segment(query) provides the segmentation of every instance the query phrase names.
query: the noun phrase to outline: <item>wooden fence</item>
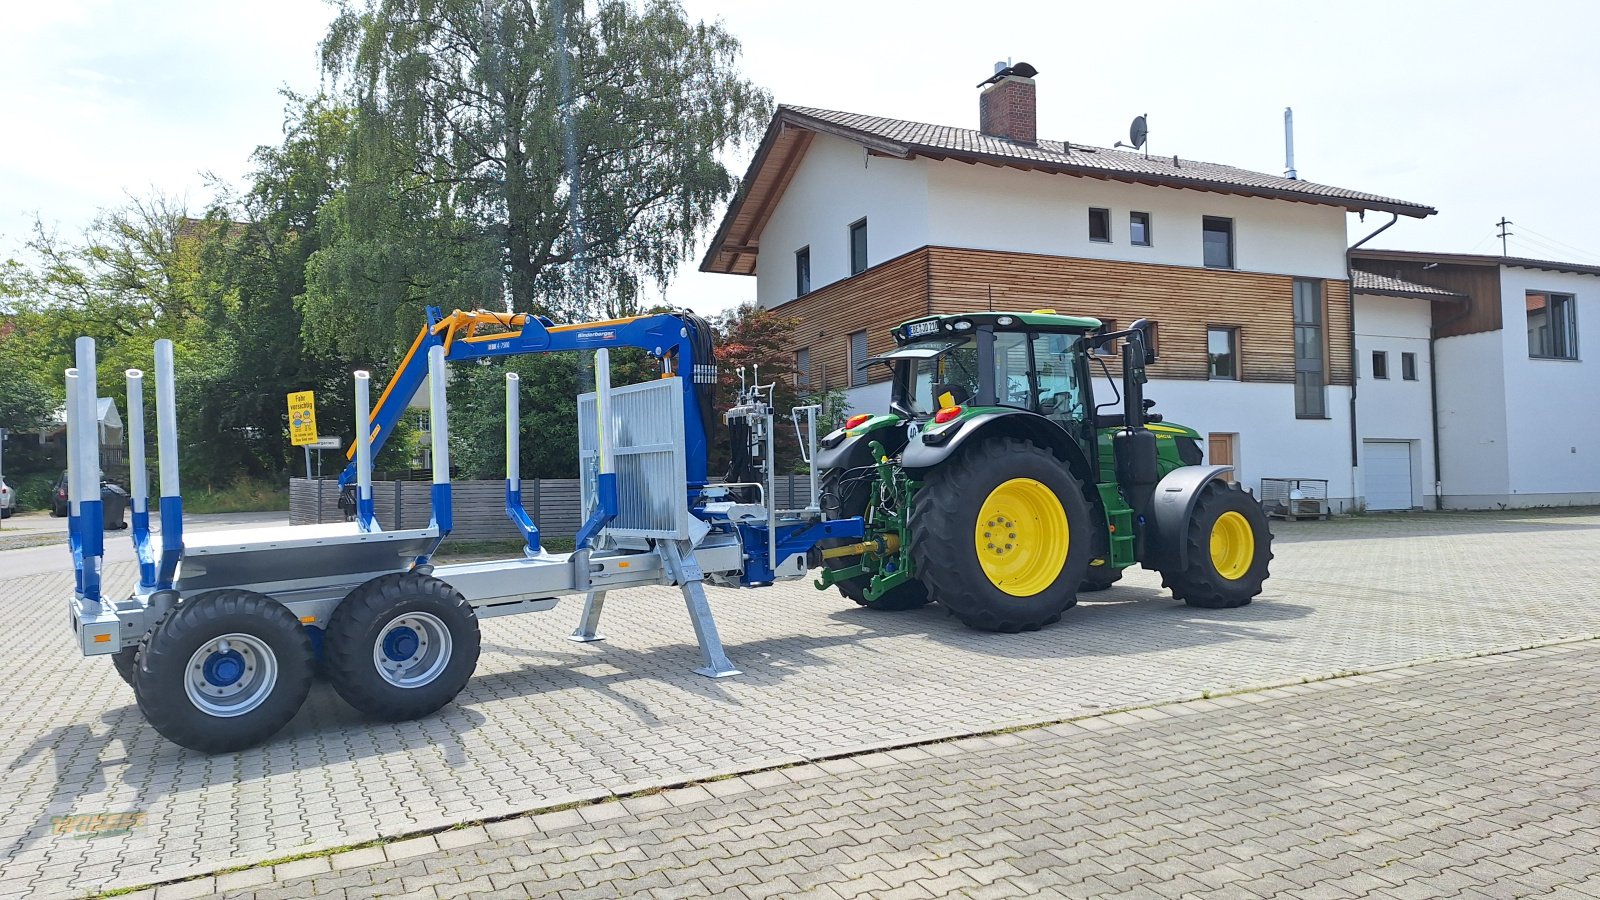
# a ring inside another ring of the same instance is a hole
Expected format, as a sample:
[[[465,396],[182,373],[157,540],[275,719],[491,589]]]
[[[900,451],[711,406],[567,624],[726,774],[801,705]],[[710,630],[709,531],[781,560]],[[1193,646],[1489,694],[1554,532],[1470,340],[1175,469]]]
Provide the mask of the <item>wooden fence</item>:
[[[453,481],[452,486],[454,527],[451,535],[462,540],[518,540],[521,534],[505,513],[505,481]],[[544,537],[571,538],[582,524],[579,481],[575,479],[524,479],[522,487],[523,503]],[[377,522],[386,530],[426,527],[431,518],[431,481],[375,481],[372,488]],[[290,479],[290,522],[295,525],[331,523],[345,521],[338,504],[339,487],[336,479]],[[809,478],[803,475],[777,477],[774,485],[780,508],[803,508],[809,500]]]

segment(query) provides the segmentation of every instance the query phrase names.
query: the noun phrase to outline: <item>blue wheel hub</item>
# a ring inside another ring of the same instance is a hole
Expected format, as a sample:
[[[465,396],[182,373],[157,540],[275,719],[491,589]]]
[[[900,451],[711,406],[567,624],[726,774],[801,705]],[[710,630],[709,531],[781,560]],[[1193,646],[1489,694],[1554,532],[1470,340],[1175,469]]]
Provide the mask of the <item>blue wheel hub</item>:
[[[389,659],[397,662],[410,659],[416,654],[420,644],[419,636],[412,627],[402,626],[392,630],[384,637],[383,646],[384,653]]]
[[[228,687],[238,682],[243,676],[246,670],[245,660],[238,651],[231,649],[225,652],[212,652],[203,663],[203,672],[206,682],[219,687]]]

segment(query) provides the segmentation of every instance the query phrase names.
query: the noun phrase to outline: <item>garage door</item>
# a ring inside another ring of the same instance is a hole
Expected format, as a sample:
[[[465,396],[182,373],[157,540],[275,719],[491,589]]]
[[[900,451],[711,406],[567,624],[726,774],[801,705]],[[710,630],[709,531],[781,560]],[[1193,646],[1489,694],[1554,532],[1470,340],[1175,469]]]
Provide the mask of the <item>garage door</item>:
[[[1367,508],[1373,510],[1395,510],[1410,509],[1413,504],[1413,484],[1411,466],[1411,446],[1409,442],[1397,441],[1365,441],[1363,467],[1365,474]]]

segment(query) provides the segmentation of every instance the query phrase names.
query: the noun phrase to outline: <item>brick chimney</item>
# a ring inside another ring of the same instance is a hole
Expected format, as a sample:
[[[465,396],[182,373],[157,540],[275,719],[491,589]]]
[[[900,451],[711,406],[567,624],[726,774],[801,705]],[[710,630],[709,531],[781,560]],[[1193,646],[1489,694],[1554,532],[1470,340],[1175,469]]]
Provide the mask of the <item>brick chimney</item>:
[[[979,85],[983,90],[980,96],[980,131],[985,134],[1031,145],[1037,141],[1036,116],[1036,85],[1033,77],[1038,71],[1026,62],[1013,65],[997,63],[995,75]]]

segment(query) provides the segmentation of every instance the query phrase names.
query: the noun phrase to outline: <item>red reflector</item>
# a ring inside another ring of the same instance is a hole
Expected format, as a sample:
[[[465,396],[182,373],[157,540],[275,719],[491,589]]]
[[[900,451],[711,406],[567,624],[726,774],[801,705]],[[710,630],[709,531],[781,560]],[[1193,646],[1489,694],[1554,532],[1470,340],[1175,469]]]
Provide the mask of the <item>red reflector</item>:
[[[953,406],[941,409],[934,415],[934,422],[937,424],[943,424],[952,420],[959,416],[962,412],[962,406]]]
[[[849,418],[845,424],[846,429],[852,429],[872,418],[872,414],[858,414]]]

